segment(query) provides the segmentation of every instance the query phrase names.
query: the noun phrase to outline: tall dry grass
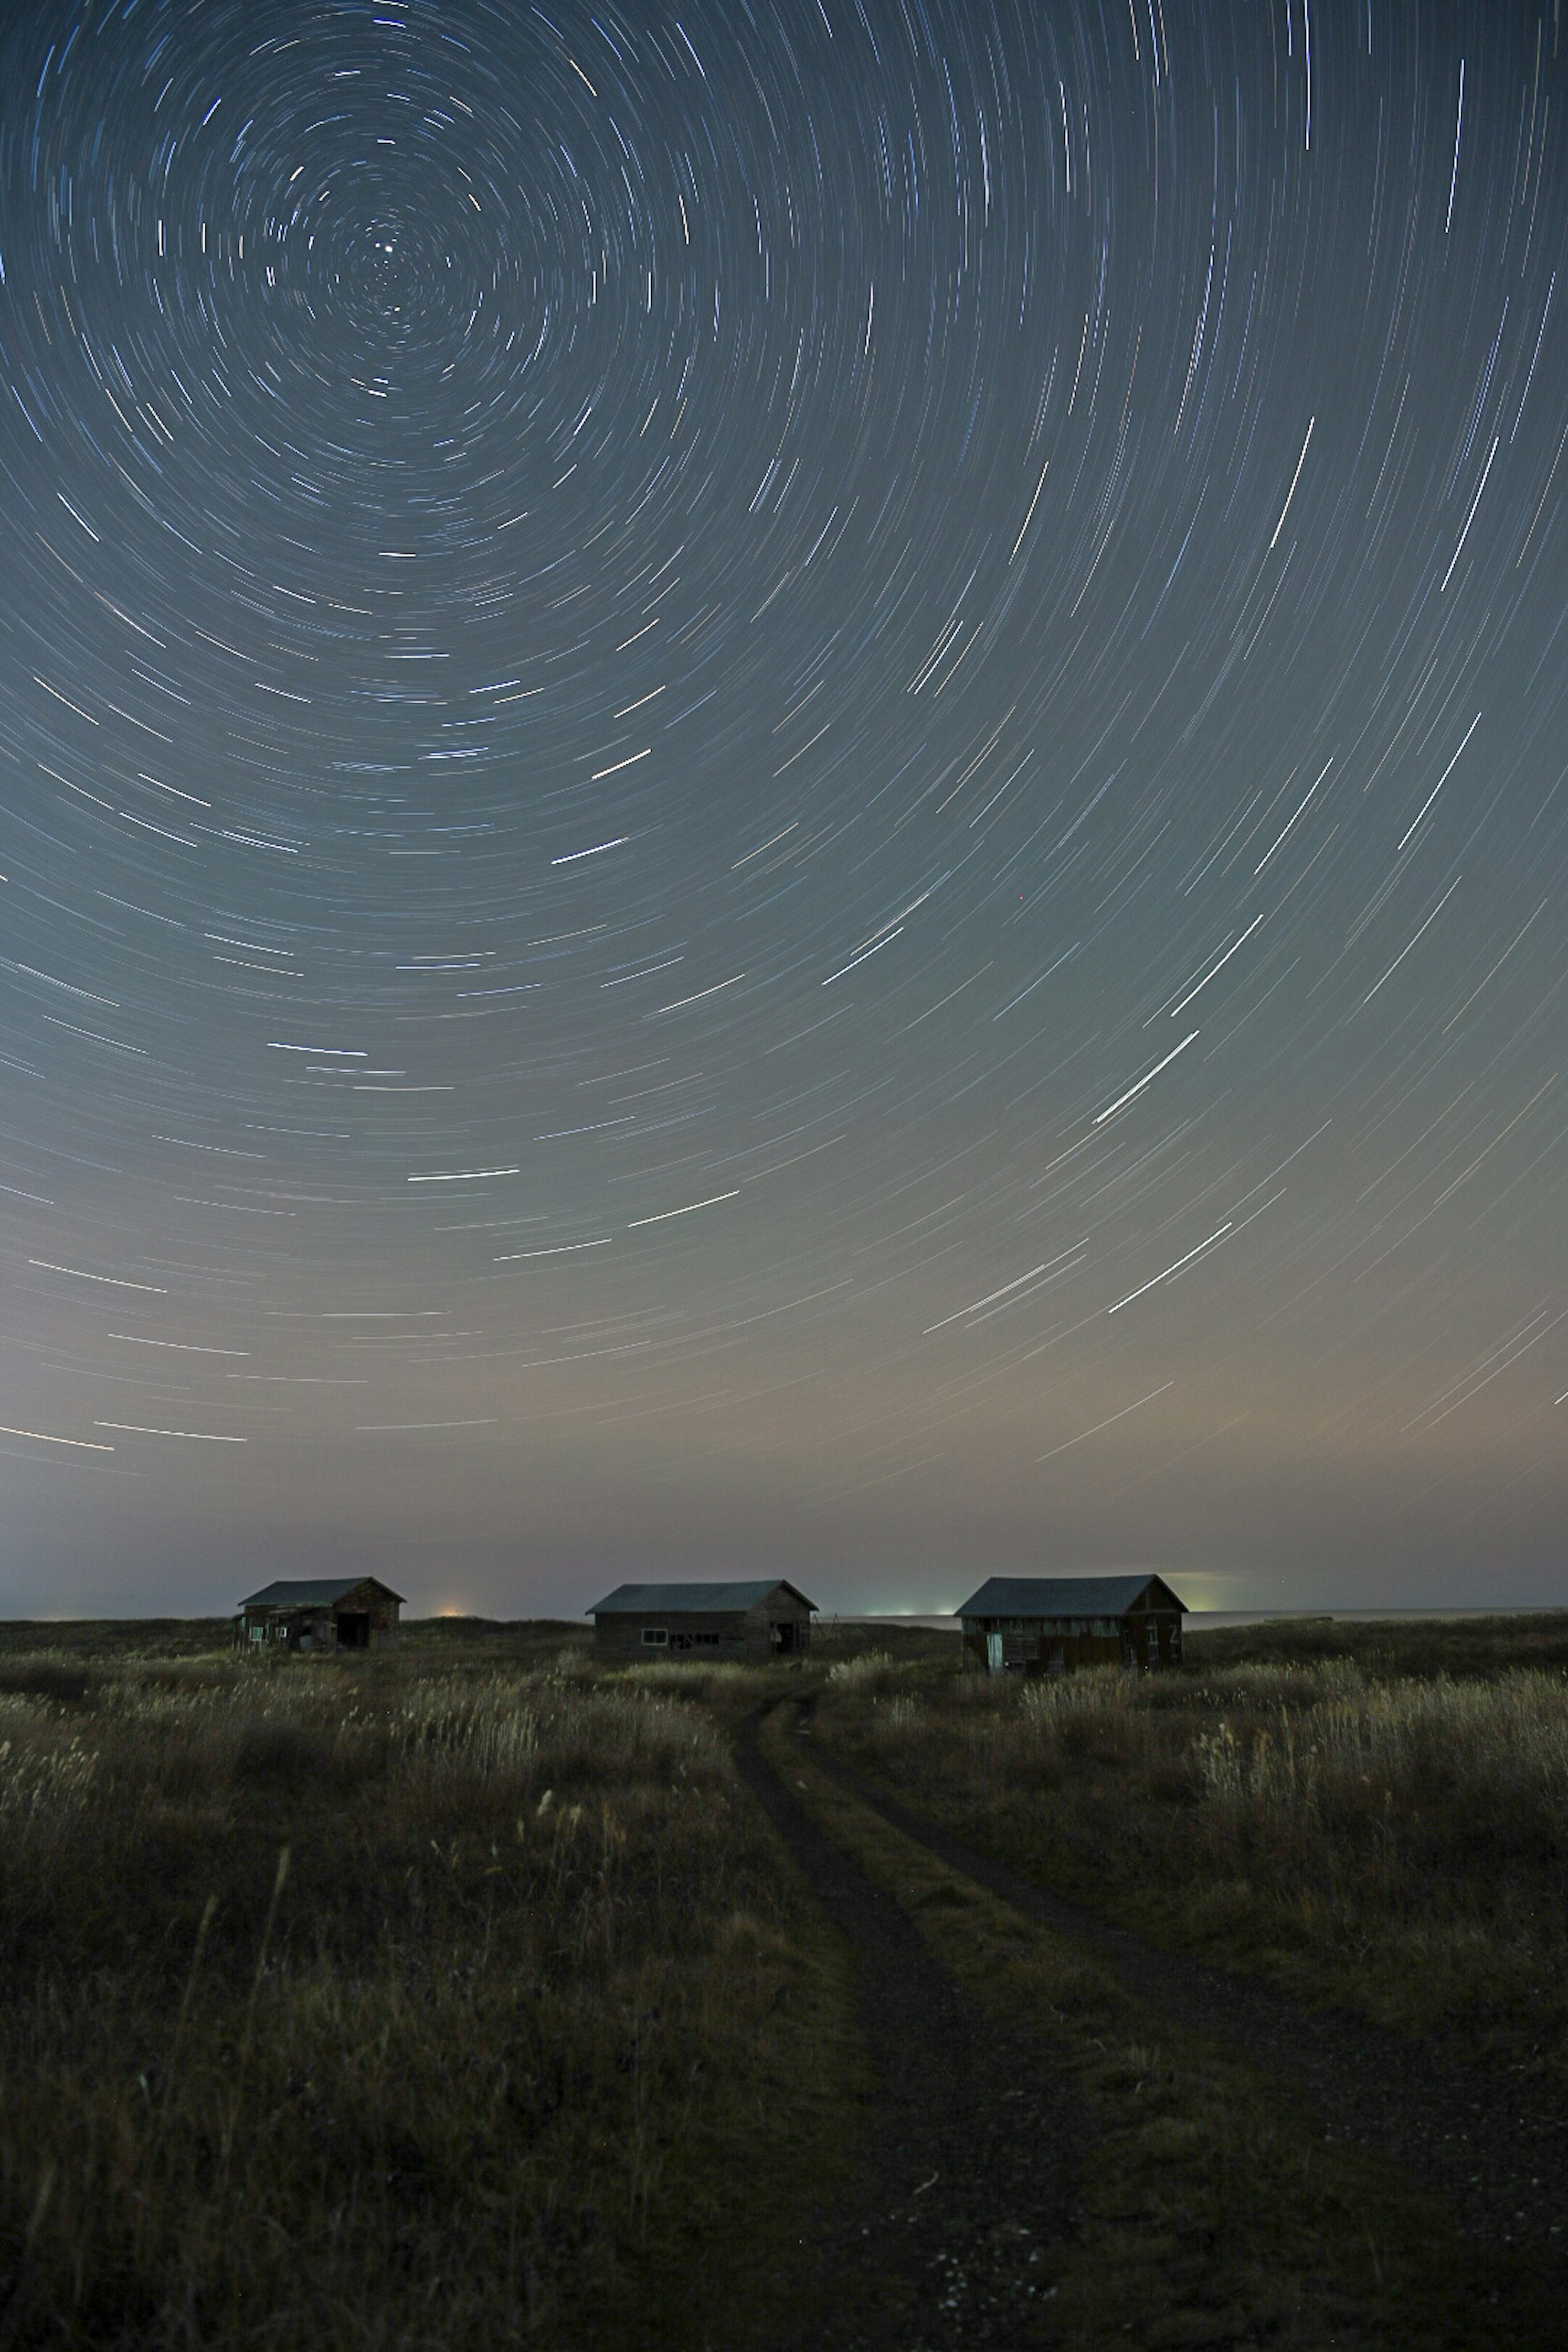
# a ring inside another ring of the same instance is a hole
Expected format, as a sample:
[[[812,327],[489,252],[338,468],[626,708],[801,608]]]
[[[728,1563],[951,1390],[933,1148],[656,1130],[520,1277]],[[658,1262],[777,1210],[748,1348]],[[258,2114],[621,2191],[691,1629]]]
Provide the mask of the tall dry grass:
[[[829,1686],[840,1694],[856,1694],[863,1697],[871,1697],[897,1686],[899,1670],[889,1653],[880,1649],[869,1649],[852,1656],[832,1660],[826,1671]]]
[[[420,2347],[657,2340],[661,2298],[691,2299],[693,2277],[671,2285],[667,2256],[718,2181],[743,2197],[745,2148],[766,2133],[798,1969],[784,1894],[734,1798],[725,1746],[709,1717],[663,1687],[599,1687],[574,1671],[354,1671],[333,1662],[89,1664],[36,1656],[0,1675],[0,2344]]]
[[[1440,1675],[1371,1679],[1352,1657],[1247,1664],[1148,1678],[1103,1669],[1048,1681],[894,1669],[867,1688],[830,1681],[820,1713],[824,1733],[955,1826],[1100,1908],[1221,1958],[1263,1966],[1302,1990],[1355,2001],[1391,2021],[1428,2030],[1455,2025],[1530,2058],[1551,2052],[1568,2065],[1568,1674],[1528,1667],[1463,1682]]]

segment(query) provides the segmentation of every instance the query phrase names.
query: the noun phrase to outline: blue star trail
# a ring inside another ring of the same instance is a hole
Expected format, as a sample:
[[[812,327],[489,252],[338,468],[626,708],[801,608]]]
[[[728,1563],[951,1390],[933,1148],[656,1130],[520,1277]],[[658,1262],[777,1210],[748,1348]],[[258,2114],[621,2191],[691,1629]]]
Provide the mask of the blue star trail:
[[[851,0],[537,7],[476,0],[16,0],[0,40],[0,1583],[19,1611],[219,1607],[266,1574],[376,1567],[421,1605],[564,1612],[620,1573],[793,1572],[841,1605],[937,1606],[988,1571],[1141,1562],[1181,1570],[1200,1602],[1550,1598],[1568,1507],[1566,844],[1568,81],[1556,9]]]

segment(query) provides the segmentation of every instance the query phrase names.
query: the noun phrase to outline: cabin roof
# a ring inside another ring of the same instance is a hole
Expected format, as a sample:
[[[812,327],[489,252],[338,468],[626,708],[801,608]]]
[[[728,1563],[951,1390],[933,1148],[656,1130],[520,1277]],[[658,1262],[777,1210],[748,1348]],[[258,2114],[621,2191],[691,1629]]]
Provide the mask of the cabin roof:
[[[620,1585],[598,1603],[583,1612],[587,1615],[614,1614],[744,1612],[777,1594],[783,1594],[811,1612],[817,1608],[797,1588],[784,1580],[752,1580]]]
[[[333,1579],[275,1580],[241,1601],[240,1608],[267,1607],[276,1608],[326,1607],[371,1584],[390,1599],[402,1604],[404,1599],[374,1577],[363,1576]]]
[[[982,1617],[1053,1618],[1125,1615],[1149,1596],[1149,1605],[1184,1612],[1184,1606],[1162,1577],[1146,1572],[1111,1576],[1045,1578],[1041,1579],[994,1577],[986,1580],[961,1607],[957,1613],[963,1618]]]

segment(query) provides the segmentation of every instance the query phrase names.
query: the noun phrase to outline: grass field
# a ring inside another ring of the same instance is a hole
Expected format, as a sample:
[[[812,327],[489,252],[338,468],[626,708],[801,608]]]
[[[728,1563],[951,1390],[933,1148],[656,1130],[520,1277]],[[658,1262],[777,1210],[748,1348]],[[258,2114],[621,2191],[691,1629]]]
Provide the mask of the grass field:
[[[1194,1637],[1181,1675],[1088,1674],[1058,1685],[961,1673],[951,1636],[837,1631],[805,1671],[669,1664],[605,1673],[574,1628],[438,1622],[407,1628],[400,1652],[363,1660],[242,1660],[223,1626],[0,1627],[0,2346],[381,2347],[735,2346],[788,2343],[791,2291],[817,2219],[855,2178],[868,2096],[848,1968],[800,1877],[733,1775],[740,1718],[784,1696],[816,1696],[816,1738],[974,1843],[1142,1933],[1568,2081],[1568,1620],[1472,1625],[1245,1628]],[[1048,2056],[1084,2082],[1102,2120],[1079,2234],[1056,2269],[1058,2342],[1317,2342],[1279,2314],[1310,2310],[1344,2343],[1397,2343],[1401,2297],[1453,2344],[1493,2291],[1483,2270],[1424,2266],[1445,2229],[1385,2175],[1313,2155],[1310,2132],[1241,2070],[1163,2038],[1106,1979],[895,1836],[803,1764],[796,1779],[837,1843],[908,1906],[956,1981],[1048,2021]]]
[[[158,1633],[101,1642],[0,1643],[0,2343],[30,2345],[474,2346],[731,2341],[716,2216],[765,2251],[777,2212],[796,2219],[843,2159],[844,2000],[808,1907],[735,1793],[720,1706],[647,1676],[602,1688],[559,1632],[416,1637],[396,1662],[254,1664],[226,1654],[158,1656]]]
[[[1108,1916],[1202,1957],[1257,1969],[1300,1994],[1346,2003],[1405,2031],[1452,2032],[1515,2063],[1568,2070],[1568,1616],[1447,1623],[1301,1624],[1227,1629],[1189,1637],[1187,1668],[1173,1675],[1129,1678],[1110,1668],[1054,1682],[955,1672],[954,1662],[862,1654],[829,1672],[821,1735],[960,1833]]]
[[[1037,2276],[1049,2299],[1024,2341],[1101,2352],[1124,2345],[1352,2352],[1556,2351],[1562,2305],[1532,2269],[1488,2235],[1460,2235],[1451,2209],[1415,2174],[1355,2146],[1326,2141],[1310,2102],[1208,2033],[1177,2024],[1129,1993],[1112,1969],[957,1873],[824,1773],[781,1707],[763,1733],[764,1745],[840,1846],[902,1905],[948,1972],[1002,2028],[1022,2023],[1041,2064],[1084,2108],[1076,2222],[1046,2249]]]

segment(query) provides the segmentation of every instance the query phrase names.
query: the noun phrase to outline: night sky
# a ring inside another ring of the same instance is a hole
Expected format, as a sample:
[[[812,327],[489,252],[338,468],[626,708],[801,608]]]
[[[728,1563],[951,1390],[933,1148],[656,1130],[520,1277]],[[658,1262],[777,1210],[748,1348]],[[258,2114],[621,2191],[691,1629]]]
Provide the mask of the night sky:
[[[942,1608],[988,1572],[1156,1566],[1203,1607],[1563,1601],[1567,1517],[1568,75],[1558,5],[1160,0],[6,0],[0,45],[0,1604],[15,1614],[221,1610],[266,1576],[376,1570],[421,1609],[574,1613],[624,1575],[785,1573],[826,1608]]]

